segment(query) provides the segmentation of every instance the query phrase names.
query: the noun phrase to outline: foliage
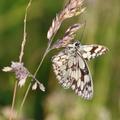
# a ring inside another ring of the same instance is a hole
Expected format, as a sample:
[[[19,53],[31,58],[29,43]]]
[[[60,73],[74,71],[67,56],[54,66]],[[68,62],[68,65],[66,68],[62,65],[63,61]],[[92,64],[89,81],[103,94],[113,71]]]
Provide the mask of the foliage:
[[[120,1],[118,0],[113,1],[109,0],[104,1],[102,0],[87,1],[87,6],[86,13],[80,17],[81,18],[76,17],[77,20],[82,21],[86,20],[86,26],[82,40],[82,44],[91,44],[93,43],[102,44],[108,47],[110,50],[108,54],[104,56],[98,58],[92,62],[89,63],[91,67],[92,71],[93,80],[94,86],[94,98],[90,101],[85,101],[77,96],[71,91],[62,89],[62,87],[58,84],[54,74],[53,73],[51,67],[51,56],[55,54],[55,50],[48,55],[40,69],[37,76],[46,87],[46,91],[47,92],[43,93],[39,90],[34,92],[32,91],[29,93],[27,101],[24,105],[24,108],[22,112],[22,116],[33,119],[38,120],[89,120],[118,120],[120,117],[120,93],[119,95],[120,87],[120,77],[119,73],[120,69],[120,63],[119,65],[120,57],[119,53],[120,51],[120,42],[119,38],[120,28],[120,11],[119,7]],[[33,0],[33,2],[28,13],[27,26],[28,41],[27,41],[25,49],[25,55],[23,59],[27,67],[30,71],[33,74],[39,62],[42,58],[43,53],[47,45],[47,41],[46,34],[49,27],[56,13],[60,10],[63,5],[65,1],[48,0]],[[13,0],[6,1],[2,0],[0,2],[0,57],[1,69],[5,66],[9,64],[11,60],[16,60],[19,53],[23,30],[23,22],[25,10],[28,1],[20,0],[15,1]],[[1,70],[0,75],[0,82],[1,80],[0,89],[0,119],[5,120],[8,116],[9,106],[11,105],[13,90],[15,79],[14,75],[3,73]],[[15,105],[19,107],[25,91],[28,85],[26,83],[26,86],[18,90],[17,95],[17,99]],[[67,30],[66,23],[71,25],[75,20],[69,19],[63,24],[61,29],[57,35],[62,37],[64,34],[60,34]],[[81,39],[81,30],[77,37]],[[55,4],[51,4],[52,1]],[[16,112],[18,110],[16,106]]]

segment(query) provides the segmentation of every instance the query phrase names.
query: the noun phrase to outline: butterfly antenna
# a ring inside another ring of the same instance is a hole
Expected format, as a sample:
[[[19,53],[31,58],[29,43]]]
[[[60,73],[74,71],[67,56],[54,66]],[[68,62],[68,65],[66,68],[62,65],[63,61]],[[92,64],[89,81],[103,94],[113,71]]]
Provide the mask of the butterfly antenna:
[[[80,41],[82,41],[84,34],[84,33],[86,26],[86,19],[85,22],[83,24],[83,29],[81,34]]]

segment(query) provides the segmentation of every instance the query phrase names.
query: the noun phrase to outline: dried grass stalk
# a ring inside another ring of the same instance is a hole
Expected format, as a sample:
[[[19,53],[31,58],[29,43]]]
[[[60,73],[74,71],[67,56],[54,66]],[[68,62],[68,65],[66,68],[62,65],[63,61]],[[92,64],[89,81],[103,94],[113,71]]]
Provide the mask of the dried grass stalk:
[[[62,39],[59,39],[56,43],[55,41],[55,45],[54,43],[52,49],[58,48],[65,47],[75,38],[75,33],[84,25],[82,24],[75,24],[71,26],[70,26],[65,33]]]
[[[85,7],[83,7],[83,1],[85,0],[69,0],[69,1],[64,8],[59,14],[58,13],[54,19],[53,18],[52,24],[48,31],[47,36],[47,37],[50,41],[55,34],[56,34],[59,29],[61,25],[61,24],[65,19],[70,18],[77,15],[81,14],[83,11],[84,13]]]

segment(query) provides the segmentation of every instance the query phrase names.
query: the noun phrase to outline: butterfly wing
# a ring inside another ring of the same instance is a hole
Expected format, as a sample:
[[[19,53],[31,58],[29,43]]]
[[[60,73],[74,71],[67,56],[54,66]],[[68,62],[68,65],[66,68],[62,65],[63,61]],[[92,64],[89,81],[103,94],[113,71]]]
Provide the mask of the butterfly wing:
[[[80,54],[78,56],[77,54],[76,61],[76,65],[77,63],[76,70],[74,72],[75,75],[74,80],[71,87],[75,92],[78,96],[80,96],[85,99],[91,99],[93,95],[93,85],[91,75],[88,67],[87,64]]]
[[[72,85],[73,79],[71,76],[71,71],[72,73],[71,68],[72,63],[73,65],[73,60],[71,59],[70,61],[68,53],[66,53],[66,49],[64,50],[59,53],[58,54],[58,55],[53,56],[52,61],[53,65],[52,63],[54,72],[55,73],[58,80],[61,85],[66,89],[67,89]]]
[[[106,53],[108,50],[109,49],[101,45],[94,44],[92,45],[83,45],[80,47],[80,51],[79,49],[77,50],[81,52],[82,57],[86,60],[89,60],[96,57]]]
[[[66,49],[64,50],[57,55],[56,55],[52,58],[53,66],[54,71],[60,84],[65,88],[66,88],[66,89],[71,87],[75,92],[77,95],[83,97],[85,99],[91,99],[93,95],[93,85],[90,73],[86,63],[80,54],[76,53],[71,55],[71,54],[68,53],[68,50],[66,53]]]

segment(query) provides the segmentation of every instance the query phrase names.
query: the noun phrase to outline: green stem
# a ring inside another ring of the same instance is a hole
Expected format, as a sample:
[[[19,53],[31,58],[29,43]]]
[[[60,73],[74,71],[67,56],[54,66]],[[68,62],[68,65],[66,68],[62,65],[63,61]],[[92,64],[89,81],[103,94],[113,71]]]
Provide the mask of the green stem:
[[[50,52],[51,41],[48,45],[48,46],[43,56],[41,61],[40,62],[38,67],[34,74],[34,77],[37,75],[38,71],[40,68],[45,58],[48,53],[49,52]],[[21,104],[20,107],[20,108],[19,112],[20,114],[22,109],[28,94],[32,85],[32,83],[30,82],[28,87],[26,91]]]
[[[35,77],[42,64],[45,58],[49,51],[49,47],[48,47],[45,52],[42,58],[41,62],[40,62],[38,67],[34,74]]]
[[[20,107],[19,113],[21,113],[23,106],[27,97],[27,96],[32,84],[30,83],[27,89],[23,99],[21,104]],[[18,117],[19,119],[19,115],[18,113]]]
[[[14,86],[14,90],[13,95],[12,104],[10,112],[10,116],[9,120],[12,120],[13,115],[12,117],[13,113],[13,111],[15,103],[16,94],[18,81],[16,81]]]
[[[35,77],[37,74],[46,56],[52,49],[50,48],[53,40],[54,36],[50,39],[52,40],[49,40],[47,48],[42,58],[42,59],[39,64],[38,67],[33,76]],[[19,113],[21,113],[21,111],[26,100],[28,94],[32,85],[32,83],[29,83],[29,85],[23,98],[22,102],[20,106],[20,110]]]

